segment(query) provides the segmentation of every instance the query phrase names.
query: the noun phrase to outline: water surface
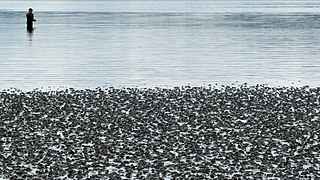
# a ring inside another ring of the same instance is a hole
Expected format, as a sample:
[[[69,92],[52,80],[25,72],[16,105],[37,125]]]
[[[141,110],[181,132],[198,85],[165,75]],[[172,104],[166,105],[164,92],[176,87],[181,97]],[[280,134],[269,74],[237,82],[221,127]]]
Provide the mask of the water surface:
[[[243,1],[239,0],[219,1],[196,1],[192,0],[184,1],[105,1],[101,0],[87,1],[62,0],[42,1],[16,1],[0,0],[0,88],[16,87],[22,89],[30,89],[44,87],[61,87],[92,88],[105,85],[116,86],[171,86],[221,84],[243,83],[256,84],[268,83],[272,85],[305,85],[318,86],[320,77],[319,53],[320,47],[320,3],[316,1]],[[28,7],[33,7],[36,18],[35,29],[33,33],[26,32],[25,19],[25,14]]]

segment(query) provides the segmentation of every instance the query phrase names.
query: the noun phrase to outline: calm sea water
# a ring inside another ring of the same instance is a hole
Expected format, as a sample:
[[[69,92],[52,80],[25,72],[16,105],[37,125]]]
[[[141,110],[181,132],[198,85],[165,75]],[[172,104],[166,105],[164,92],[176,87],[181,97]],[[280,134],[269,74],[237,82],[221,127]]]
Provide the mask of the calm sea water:
[[[149,87],[162,86],[179,86],[188,85],[197,86],[213,84],[228,84],[237,83],[283,85],[301,85],[320,86],[320,1],[270,1],[254,0],[250,1],[238,0],[214,1],[198,0],[167,0],[163,1],[115,0],[108,1],[98,0],[88,1],[80,0],[18,1],[0,0],[0,89],[12,87],[23,89],[58,87],[93,88],[99,86],[145,86]],[[29,7],[33,7],[36,20],[34,33],[26,33],[25,13]]]

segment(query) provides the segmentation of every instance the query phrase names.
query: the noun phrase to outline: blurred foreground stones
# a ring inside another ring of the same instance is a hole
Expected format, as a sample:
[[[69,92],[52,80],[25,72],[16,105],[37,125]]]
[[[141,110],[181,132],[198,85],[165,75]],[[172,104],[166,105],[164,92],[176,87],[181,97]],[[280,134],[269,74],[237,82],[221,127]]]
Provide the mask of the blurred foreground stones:
[[[320,101],[320,88],[300,87],[271,87],[260,85],[248,87],[242,84],[241,86],[205,87],[185,87],[169,89],[160,88],[146,89],[129,88],[117,89],[113,88],[88,90],[38,91],[25,92],[13,89],[0,92],[0,179],[29,179],[33,178],[44,179],[58,178],[69,179],[183,179],[192,178],[199,179],[220,178],[225,179],[244,178],[251,179],[276,177],[281,178],[320,178]]]

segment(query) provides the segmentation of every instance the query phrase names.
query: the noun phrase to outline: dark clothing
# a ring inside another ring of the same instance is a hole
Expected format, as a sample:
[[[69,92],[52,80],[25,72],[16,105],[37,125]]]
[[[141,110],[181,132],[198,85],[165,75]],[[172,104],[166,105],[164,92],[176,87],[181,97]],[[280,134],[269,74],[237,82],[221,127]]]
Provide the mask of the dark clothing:
[[[29,30],[33,29],[33,21],[35,21],[33,13],[30,12],[26,14],[27,22],[27,29]]]

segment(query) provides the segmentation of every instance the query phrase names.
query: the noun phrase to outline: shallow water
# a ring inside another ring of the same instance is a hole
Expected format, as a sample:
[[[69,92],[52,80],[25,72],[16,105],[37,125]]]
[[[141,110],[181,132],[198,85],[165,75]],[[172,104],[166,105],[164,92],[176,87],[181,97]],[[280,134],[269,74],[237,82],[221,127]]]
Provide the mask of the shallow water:
[[[54,1],[14,1],[0,0],[0,89],[11,87],[23,89],[30,89],[44,87],[69,87],[90,88],[100,86],[171,86],[221,84],[243,83],[256,84],[268,83],[272,85],[304,85],[319,86],[320,72],[319,58],[320,42],[320,3],[316,1],[211,1],[106,1],[99,0],[89,1],[58,0]],[[37,20],[34,33],[27,33],[25,25],[25,12],[32,5]]]

